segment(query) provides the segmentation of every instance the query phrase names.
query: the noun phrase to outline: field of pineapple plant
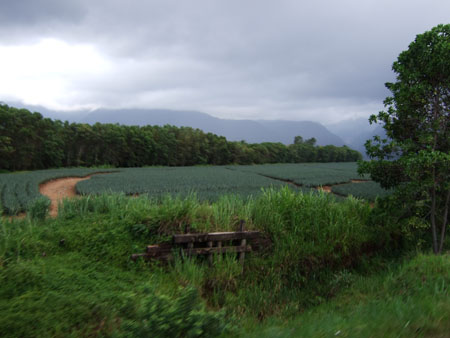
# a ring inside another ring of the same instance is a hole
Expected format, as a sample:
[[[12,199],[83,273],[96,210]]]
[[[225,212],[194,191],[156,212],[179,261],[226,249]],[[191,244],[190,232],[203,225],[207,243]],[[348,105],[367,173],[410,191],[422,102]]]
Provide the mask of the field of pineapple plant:
[[[175,196],[186,196],[193,193],[201,200],[216,201],[220,196],[233,194],[246,198],[251,196],[255,197],[261,193],[263,189],[272,188],[278,188],[288,185],[292,190],[307,192],[318,187],[325,186],[340,185],[332,188],[332,192],[340,196],[351,196],[374,200],[377,195],[386,195],[387,192],[382,189],[375,183],[351,184],[351,180],[362,179],[357,175],[355,163],[313,163],[311,164],[274,164],[243,166],[160,167],[103,169],[94,169],[82,168],[43,170],[6,174],[0,174],[0,207],[4,214],[13,215],[26,211],[38,200],[44,198],[39,192],[39,185],[48,181],[65,177],[83,177],[94,173],[107,172],[107,175],[97,175],[85,181],[79,182],[76,186],[77,193],[81,195],[89,195],[107,193],[123,193],[127,195],[145,195],[152,198],[161,198],[168,194]]]

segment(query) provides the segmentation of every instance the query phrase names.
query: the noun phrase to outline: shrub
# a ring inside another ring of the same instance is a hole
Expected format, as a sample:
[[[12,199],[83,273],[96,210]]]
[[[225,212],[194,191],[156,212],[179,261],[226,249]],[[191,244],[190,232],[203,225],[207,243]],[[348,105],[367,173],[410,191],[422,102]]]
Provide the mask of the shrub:
[[[125,320],[122,325],[122,333],[118,336],[127,337],[215,337],[231,328],[225,322],[225,317],[223,312],[208,312],[200,301],[197,290],[193,288],[187,288],[182,291],[182,295],[174,301],[169,296],[150,294],[143,300],[138,309],[134,320]]]

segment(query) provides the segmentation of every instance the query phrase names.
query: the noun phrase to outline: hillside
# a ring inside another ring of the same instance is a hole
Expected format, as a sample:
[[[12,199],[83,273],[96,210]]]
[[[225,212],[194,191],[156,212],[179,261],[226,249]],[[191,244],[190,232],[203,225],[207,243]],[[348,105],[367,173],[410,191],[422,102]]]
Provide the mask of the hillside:
[[[357,119],[350,119],[341,121],[337,123],[331,124],[326,126],[328,130],[342,138],[346,145],[350,146],[349,147],[358,151],[366,158],[367,157],[365,148],[364,144],[368,139],[372,139],[373,136],[377,135],[385,137],[385,132],[383,128],[379,125],[370,125],[368,118],[361,118]]]
[[[105,123],[118,123],[128,125],[163,125],[168,124],[180,127],[187,126],[200,129],[205,132],[209,132],[226,137],[229,141],[237,141],[244,140],[249,143],[276,142],[280,142],[286,144],[291,144],[295,136],[300,135],[305,139],[316,137],[318,145],[326,145],[330,144],[338,146],[346,144],[340,137],[332,133],[320,123],[309,121],[247,120],[240,120],[222,119],[211,116],[205,113],[194,111],[183,111],[160,109],[124,109],[118,110],[100,109],[92,112],[83,119],[83,122],[91,124],[98,122]]]

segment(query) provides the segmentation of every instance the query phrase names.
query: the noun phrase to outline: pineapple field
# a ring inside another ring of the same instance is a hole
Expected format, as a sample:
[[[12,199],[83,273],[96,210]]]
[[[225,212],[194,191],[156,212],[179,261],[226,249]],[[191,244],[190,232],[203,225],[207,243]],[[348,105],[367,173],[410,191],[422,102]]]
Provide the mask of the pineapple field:
[[[66,177],[83,177],[96,173],[108,173],[104,175],[96,175],[86,180],[77,183],[76,192],[80,195],[97,195],[105,193],[122,193],[130,196],[145,195],[151,198],[159,199],[167,195],[184,197],[194,193],[199,200],[214,201],[224,195],[236,195],[243,198],[256,197],[265,189],[287,186],[296,191],[311,192],[322,187],[337,197],[354,196],[372,201],[378,196],[384,196],[389,193],[373,182],[364,182],[352,183],[365,178],[359,176],[356,169],[356,163],[307,163],[305,164],[280,164],[217,166],[177,167],[155,167],[104,169],[86,168],[54,169],[4,174],[0,174],[0,206],[3,214],[14,215],[28,210],[37,201],[43,198],[39,190],[39,186],[48,181]]]

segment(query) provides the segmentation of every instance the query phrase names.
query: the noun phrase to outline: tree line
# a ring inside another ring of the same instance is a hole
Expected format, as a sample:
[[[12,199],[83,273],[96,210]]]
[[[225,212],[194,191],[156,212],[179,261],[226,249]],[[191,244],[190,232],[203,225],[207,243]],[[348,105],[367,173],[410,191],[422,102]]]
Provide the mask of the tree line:
[[[236,142],[227,141],[224,137],[189,127],[161,126],[132,126],[97,123],[93,125],[56,120],[45,118],[39,113],[0,104],[0,169],[12,171],[19,170],[30,170],[63,167],[109,165],[119,167],[134,167],[155,165],[174,166],[244,164],[357,161],[362,158],[360,153],[345,146],[337,147],[332,145],[316,146],[314,138],[305,141],[298,135],[293,144],[271,143],[249,144],[244,141]]]

